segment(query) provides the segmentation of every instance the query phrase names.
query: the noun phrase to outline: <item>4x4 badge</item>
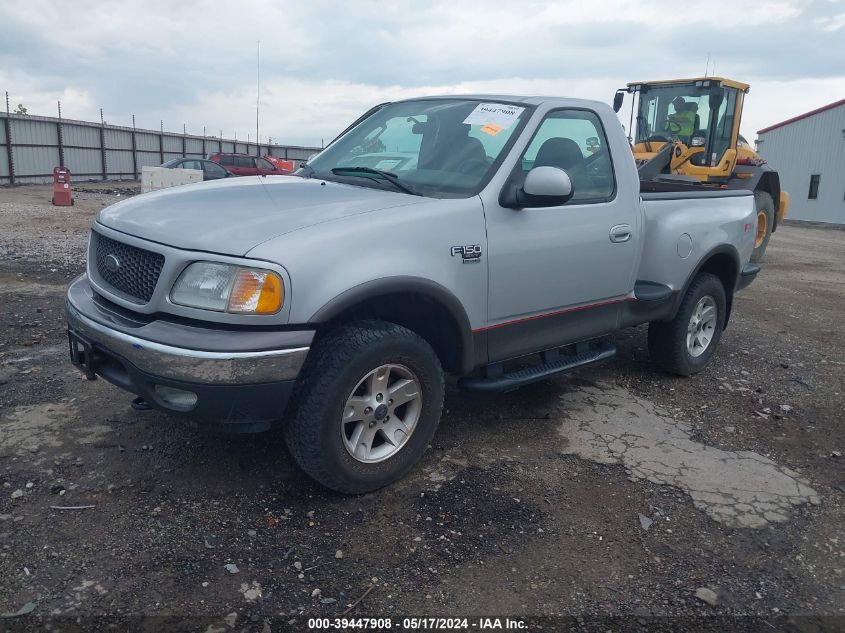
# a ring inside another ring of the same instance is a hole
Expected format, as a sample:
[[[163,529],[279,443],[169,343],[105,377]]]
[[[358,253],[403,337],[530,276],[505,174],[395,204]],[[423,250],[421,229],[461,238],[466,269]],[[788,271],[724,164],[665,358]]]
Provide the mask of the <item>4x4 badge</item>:
[[[480,261],[482,253],[481,245],[460,245],[451,247],[451,256],[454,257],[460,254],[464,264],[469,263],[476,263]]]

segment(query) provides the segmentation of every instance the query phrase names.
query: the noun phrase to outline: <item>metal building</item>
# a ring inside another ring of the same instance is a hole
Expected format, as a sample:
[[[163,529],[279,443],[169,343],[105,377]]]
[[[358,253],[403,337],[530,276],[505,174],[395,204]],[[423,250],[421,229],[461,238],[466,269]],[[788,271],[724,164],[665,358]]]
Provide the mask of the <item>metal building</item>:
[[[845,224],[845,99],[836,102],[765,128],[758,131],[757,151],[775,169],[779,172],[782,188],[790,194],[789,220],[794,220]]]

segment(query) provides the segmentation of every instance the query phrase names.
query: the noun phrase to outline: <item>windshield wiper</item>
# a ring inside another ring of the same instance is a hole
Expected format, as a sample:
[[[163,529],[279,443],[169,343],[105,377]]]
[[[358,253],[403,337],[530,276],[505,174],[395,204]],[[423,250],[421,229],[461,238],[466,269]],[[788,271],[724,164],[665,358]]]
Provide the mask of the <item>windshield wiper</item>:
[[[331,170],[333,174],[338,175],[350,174],[353,175],[361,175],[362,177],[373,176],[378,176],[394,185],[397,188],[408,194],[420,196],[423,195],[416,191],[408,185],[400,181],[397,175],[391,172],[363,166],[357,166],[353,167],[336,167]]]

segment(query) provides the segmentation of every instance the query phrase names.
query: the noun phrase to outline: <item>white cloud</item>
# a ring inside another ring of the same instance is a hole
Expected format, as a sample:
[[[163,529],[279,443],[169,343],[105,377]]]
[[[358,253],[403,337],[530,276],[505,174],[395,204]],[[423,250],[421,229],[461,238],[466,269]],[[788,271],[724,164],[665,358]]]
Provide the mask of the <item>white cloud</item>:
[[[196,134],[206,125],[210,133],[255,137],[255,40],[262,40],[261,136],[297,143],[326,141],[367,108],[381,101],[426,94],[470,92],[541,93],[610,100],[615,89],[629,81],[700,75],[710,51],[718,73],[753,84],[744,123],[744,133],[843,96],[845,55],[838,33],[843,27],[842,3],[835,0],[776,0],[744,3],[739,14],[735,0],[710,0],[706,5],[665,0],[541,1],[450,0],[339,3],[326,0],[286,3],[263,1],[244,3],[149,0],[139,6],[83,0],[70,9],[56,0],[6,0],[0,4],[0,86],[36,113],[54,115],[56,99],[62,99],[65,117],[97,119],[102,106],[109,122],[128,125],[136,113],[138,126],[180,130],[183,123]],[[62,20],[44,19],[60,12]]]
[[[818,18],[813,21],[825,31],[832,32],[838,31],[840,29],[845,28],[845,12],[835,15]]]
[[[57,92],[43,89],[37,81],[32,78],[18,73],[8,75],[0,68],[0,90],[4,86],[14,86],[14,90],[9,90],[9,98],[12,110],[19,104],[25,105],[30,114],[34,114],[46,116],[58,116],[58,101],[62,102],[62,115],[66,118],[89,120],[99,119],[99,111],[89,91],[67,86]]]
[[[750,93],[746,98],[742,124],[743,133],[750,141],[757,137],[755,131],[836,101],[845,97],[845,74],[844,76],[822,79],[812,79],[783,82],[775,81],[763,81],[753,84]]]

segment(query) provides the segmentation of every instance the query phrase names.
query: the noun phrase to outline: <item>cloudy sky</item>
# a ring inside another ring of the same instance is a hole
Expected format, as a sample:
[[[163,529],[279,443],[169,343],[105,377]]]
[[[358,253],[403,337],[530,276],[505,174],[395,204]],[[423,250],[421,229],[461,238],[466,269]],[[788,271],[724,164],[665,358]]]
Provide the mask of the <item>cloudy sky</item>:
[[[189,0],[135,3],[92,1],[3,0],[0,4],[0,92],[8,90],[13,107],[22,102],[32,114],[54,115],[60,98],[64,117],[97,120],[101,106],[109,123],[129,125],[134,112],[138,127],[157,128],[163,118],[165,129],[202,133],[255,137],[256,41],[261,40],[260,136],[289,144],[316,144],[329,139],[370,106],[383,101],[426,94],[479,92],[559,95],[611,100],[614,90],[630,81],[703,75],[709,53],[717,74],[752,84],[741,130],[751,139],[764,126],[845,97],[845,0],[718,0],[689,2],[654,0],[584,0],[551,2],[450,0],[404,1],[193,2]]]

